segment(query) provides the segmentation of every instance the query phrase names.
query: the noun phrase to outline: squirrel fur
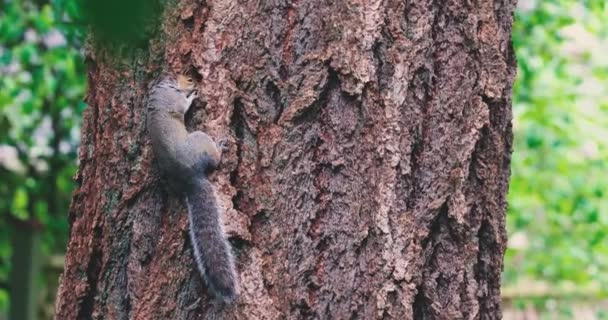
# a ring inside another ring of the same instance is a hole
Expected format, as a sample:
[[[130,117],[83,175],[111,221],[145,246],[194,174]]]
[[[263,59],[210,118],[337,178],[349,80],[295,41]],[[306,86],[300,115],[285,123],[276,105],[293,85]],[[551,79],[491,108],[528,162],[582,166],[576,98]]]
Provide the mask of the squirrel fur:
[[[168,179],[172,187],[179,193],[184,195],[188,209],[191,241],[197,266],[213,295],[227,303],[234,301],[239,293],[237,276],[232,252],[221,226],[219,212],[212,186],[207,177],[220,163],[222,150],[225,148],[224,143],[217,144],[210,136],[201,131],[187,132],[184,122],[184,116],[194,99],[198,97],[194,83],[190,77],[178,76],[176,80],[168,76],[163,78],[151,88],[148,98],[147,109],[147,125],[151,140],[153,151],[161,169]]]

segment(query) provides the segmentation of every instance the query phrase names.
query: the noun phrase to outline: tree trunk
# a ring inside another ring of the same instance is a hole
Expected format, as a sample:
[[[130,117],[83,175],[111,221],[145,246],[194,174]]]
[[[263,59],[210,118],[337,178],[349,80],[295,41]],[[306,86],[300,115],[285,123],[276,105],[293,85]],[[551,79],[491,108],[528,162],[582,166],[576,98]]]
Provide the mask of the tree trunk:
[[[89,49],[89,88],[82,137],[77,188],[69,214],[71,229],[66,262],[56,305],[58,319],[481,319],[500,319],[500,277],[506,240],[505,217],[511,148],[511,93],[516,64],[510,38],[514,1],[294,1],[204,2],[185,0],[164,10],[162,35],[128,58],[112,56],[103,48]],[[224,224],[235,251],[242,292],[236,303],[227,307],[211,299],[193,261],[184,203],[167,188],[154,163],[145,124],[144,93],[155,72],[163,68],[176,73],[195,73],[201,98],[187,115],[188,130],[204,130],[215,138],[226,137],[232,143],[212,181],[224,213]]]

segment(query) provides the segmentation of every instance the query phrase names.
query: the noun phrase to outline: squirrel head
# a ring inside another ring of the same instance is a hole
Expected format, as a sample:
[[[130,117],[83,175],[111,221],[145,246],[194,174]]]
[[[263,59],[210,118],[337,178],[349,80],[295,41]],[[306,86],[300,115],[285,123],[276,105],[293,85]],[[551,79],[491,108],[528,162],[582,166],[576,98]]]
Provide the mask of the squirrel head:
[[[176,80],[177,86],[178,89],[188,95],[194,91],[195,89],[195,84],[192,78],[192,77],[185,75],[178,75]]]
[[[182,115],[186,113],[192,101],[192,95],[195,94],[195,83],[191,77],[183,75],[178,75],[177,77],[165,76],[153,85],[150,91],[149,96],[150,101],[149,106],[152,110],[157,110],[172,113],[177,113]]]

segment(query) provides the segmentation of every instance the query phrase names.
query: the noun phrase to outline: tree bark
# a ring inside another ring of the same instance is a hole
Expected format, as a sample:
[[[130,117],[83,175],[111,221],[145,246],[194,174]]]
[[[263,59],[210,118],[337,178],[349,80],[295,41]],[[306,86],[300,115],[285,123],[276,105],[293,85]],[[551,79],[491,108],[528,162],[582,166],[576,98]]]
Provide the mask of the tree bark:
[[[76,189],[70,211],[70,240],[56,306],[59,319],[500,319],[500,279],[506,242],[505,217],[511,148],[511,94],[516,65],[510,37],[515,0],[477,1],[210,1],[184,0],[164,10],[162,34],[128,58],[112,56],[103,48],[89,49],[89,84]],[[193,261],[184,203],[166,187],[156,168],[146,132],[144,99],[148,82],[160,69],[196,74],[201,98],[187,115],[188,129],[206,131],[215,138],[227,137],[231,143],[218,172],[211,177],[224,212],[224,226],[235,250],[242,294],[235,304],[228,307],[211,300]]]

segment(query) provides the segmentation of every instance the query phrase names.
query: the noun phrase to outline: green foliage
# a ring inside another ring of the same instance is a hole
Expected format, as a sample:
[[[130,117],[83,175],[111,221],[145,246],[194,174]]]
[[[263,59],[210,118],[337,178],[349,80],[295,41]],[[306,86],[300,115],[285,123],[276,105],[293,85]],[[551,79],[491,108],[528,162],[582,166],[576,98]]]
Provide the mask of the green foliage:
[[[608,71],[608,6],[604,0],[582,0],[542,1],[520,0],[513,32],[514,43],[518,59],[518,76],[514,90],[514,121],[515,141],[509,197],[508,229],[510,238],[505,264],[504,280],[507,286],[533,279],[556,284],[572,284],[578,287],[600,288],[593,292],[604,297],[608,291],[608,162]]]
[[[73,185],[72,177],[75,172],[81,114],[85,106],[82,100],[85,88],[85,70],[80,49],[83,30],[76,27],[70,19],[75,12],[75,2],[66,0],[47,3],[24,1],[3,1],[0,5],[0,182],[0,264],[0,282],[6,283],[10,266],[10,236],[14,222],[20,220],[42,225],[45,254],[64,252],[67,238],[67,223],[66,214]],[[0,289],[0,311],[6,309],[7,293]]]
[[[83,17],[91,27],[96,39],[107,45],[114,44],[133,48],[138,46],[145,47],[148,45],[149,38],[156,32],[159,25],[160,14],[162,11],[162,1],[139,0],[132,0],[128,1],[120,0],[86,0],[81,2],[82,6]]]

